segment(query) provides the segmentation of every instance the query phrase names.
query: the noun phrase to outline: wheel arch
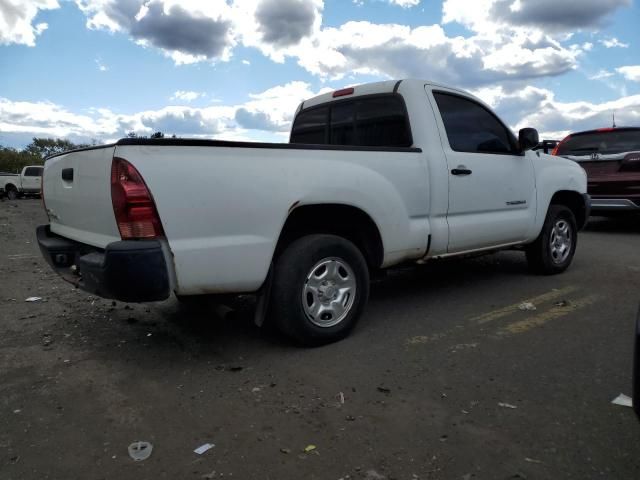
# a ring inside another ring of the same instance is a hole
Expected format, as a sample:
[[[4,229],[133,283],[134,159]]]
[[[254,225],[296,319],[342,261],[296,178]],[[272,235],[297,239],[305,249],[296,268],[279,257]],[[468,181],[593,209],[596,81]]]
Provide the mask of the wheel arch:
[[[370,267],[378,268],[382,265],[384,257],[384,247],[379,228],[370,215],[360,208],[346,204],[333,203],[329,204],[306,204],[297,206],[291,210],[281,230],[275,249],[274,258],[278,256],[291,242],[305,235],[312,234],[331,234],[343,237],[356,245],[361,251]]]
[[[583,195],[575,191],[567,190],[560,190],[552,196],[549,206],[554,205],[563,205],[570,209],[574,215],[578,229],[582,229],[585,225],[588,219],[589,213],[589,207],[587,204]]]

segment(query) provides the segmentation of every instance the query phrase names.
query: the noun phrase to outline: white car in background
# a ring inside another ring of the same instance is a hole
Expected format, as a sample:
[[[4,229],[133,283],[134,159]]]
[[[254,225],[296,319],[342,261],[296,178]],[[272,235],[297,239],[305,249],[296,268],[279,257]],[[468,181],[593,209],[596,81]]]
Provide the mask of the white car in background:
[[[40,195],[41,191],[41,183],[44,166],[31,165],[33,166],[25,166],[19,174],[0,173],[0,191],[4,193],[11,201],[21,196],[28,195]]]

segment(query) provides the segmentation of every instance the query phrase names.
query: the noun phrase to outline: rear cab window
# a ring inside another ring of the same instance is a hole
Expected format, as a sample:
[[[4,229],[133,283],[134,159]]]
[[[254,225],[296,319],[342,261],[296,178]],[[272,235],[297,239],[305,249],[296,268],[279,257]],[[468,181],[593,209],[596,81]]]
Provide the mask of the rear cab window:
[[[296,116],[292,129],[290,143],[303,143],[354,146],[387,147],[410,147],[413,142],[404,100],[397,94],[377,94],[336,101],[303,110]]]
[[[27,167],[25,170],[24,176],[38,177],[42,177],[43,167]]]
[[[586,157],[590,159],[598,155],[610,155],[640,151],[640,129],[606,129],[608,130],[595,131],[573,134],[563,141],[558,147],[556,154],[561,156],[580,157]]]

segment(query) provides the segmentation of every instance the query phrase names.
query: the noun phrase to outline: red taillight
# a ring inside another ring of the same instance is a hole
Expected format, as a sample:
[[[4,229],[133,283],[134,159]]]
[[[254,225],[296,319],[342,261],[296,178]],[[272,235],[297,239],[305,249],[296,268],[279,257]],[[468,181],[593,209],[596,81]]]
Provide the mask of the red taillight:
[[[112,162],[111,177],[111,193],[114,212],[120,235],[123,240],[153,238],[163,235],[163,229],[152,197],[142,177],[132,164],[121,158],[114,158]]]
[[[555,146],[551,153],[551,155],[556,156],[559,149],[561,145],[567,141],[571,138],[571,135],[569,135],[566,137]]]
[[[347,88],[335,91],[332,96],[333,96],[333,98],[350,95],[354,93],[354,88],[350,87],[352,88]]]

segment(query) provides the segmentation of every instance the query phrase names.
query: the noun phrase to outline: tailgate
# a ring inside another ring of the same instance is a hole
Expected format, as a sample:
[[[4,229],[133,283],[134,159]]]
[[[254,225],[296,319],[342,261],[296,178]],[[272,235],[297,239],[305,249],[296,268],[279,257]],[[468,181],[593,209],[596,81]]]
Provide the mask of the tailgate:
[[[115,149],[114,144],[102,147],[75,151],[48,159],[45,163],[43,178],[43,196],[50,221],[51,231],[61,236],[100,248],[106,247],[109,243],[121,240],[115,219],[112,205],[110,180],[112,159]]]

